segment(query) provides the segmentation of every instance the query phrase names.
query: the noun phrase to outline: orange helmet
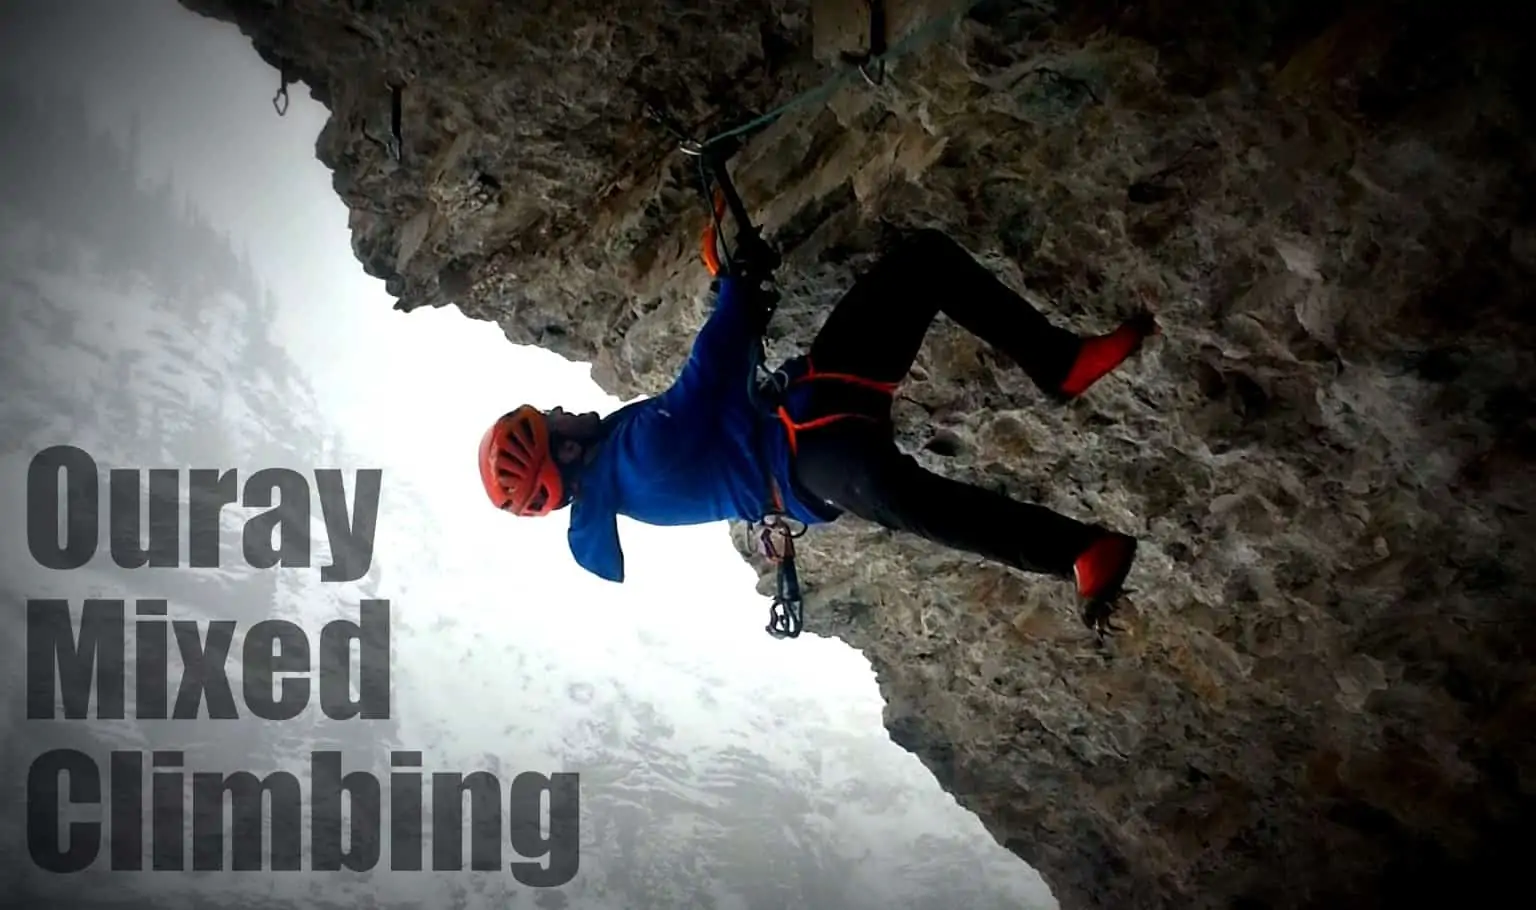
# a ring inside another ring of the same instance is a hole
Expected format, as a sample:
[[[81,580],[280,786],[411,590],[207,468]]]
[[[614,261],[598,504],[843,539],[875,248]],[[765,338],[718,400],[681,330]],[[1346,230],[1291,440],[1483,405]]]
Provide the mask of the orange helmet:
[[[530,517],[546,515],[564,504],[564,485],[557,461],[553,456],[547,423],[543,413],[529,404],[503,415],[484,435],[479,446],[480,473],[485,490],[493,505],[517,515]]]

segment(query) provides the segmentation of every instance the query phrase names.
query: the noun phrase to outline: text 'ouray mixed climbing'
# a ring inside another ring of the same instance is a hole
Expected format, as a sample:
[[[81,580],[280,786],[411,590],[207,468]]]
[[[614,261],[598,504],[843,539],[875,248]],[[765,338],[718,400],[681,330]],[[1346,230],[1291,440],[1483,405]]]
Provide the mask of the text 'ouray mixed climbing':
[[[424,789],[421,752],[371,750],[348,771],[340,751],[313,750],[300,773],[279,768],[223,773],[195,769],[197,748],[154,742],[154,721],[203,721],[196,743],[200,749],[227,751],[276,734],[269,722],[302,719],[317,700],[322,718],[307,719],[309,737],[325,722],[354,723],[390,719],[390,600],[360,596],[355,613],[307,630],[297,614],[241,621],[210,616],[206,603],[178,618],[166,598],[122,599],[96,596],[83,599],[31,598],[26,606],[27,719],[85,721],[92,745],[73,737],[45,749],[53,734],[43,726],[24,739],[39,749],[28,772],[28,846],[35,865],[58,874],[105,867],[113,871],[299,870],[306,839],[311,870],[372,870],[386,853],[392,871],[420,871],[429,845],[433,872],[471,870],[508,870],[524,885],[553,888],[571,881],[579,867],[579,775],[520,772],[505,789],[494,773],[435,773]],[[29,548],[38,565],[54,570],[81,569],[96,561],[104,527],[108,531],[111,562],[121,569],[219,569],[228,505],[267,510],[244,520],[240,543],[245,563],[260,570],[311,567],[311,488],[305,474],[282,468],[257,470],[239,487],[237,470],[190,470],[166,469],[111,469],[103,514],[102,475],[94,458],[75,446],[56,446],[35,455],[28,474],[27,529]],[[351,504],[341,470],[313,471],[331,557],[320,573],[323,582],[354,582],[369,574],[383,472],[357,470]],[[144,751],[122,750],[125,737],[145,741]],[[465,844],[464,796],[469,795],[469,844]],[[504,840],[523,861],[503,859]]]

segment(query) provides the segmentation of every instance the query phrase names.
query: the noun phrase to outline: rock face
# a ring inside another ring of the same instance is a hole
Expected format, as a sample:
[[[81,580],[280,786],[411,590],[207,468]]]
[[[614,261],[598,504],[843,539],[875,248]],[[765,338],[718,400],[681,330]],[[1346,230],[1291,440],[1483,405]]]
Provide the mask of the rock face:
[[[1049,404],[992,351],[940,319],[899,402],[903,442],[934,468],[1136,534],[1144,541],[1121,634],[1101,648],[1075,620],[1066,584],[1027,577],[847,518],[803,541],[809,629],[863,649],[879,672],[890,731],[1011,849],[1040,870],[1066,908],[1376,906],[1472,897],[1510,883],[1536,807],[1532,523],[1536,328],[1526,290],[1536,276],[1529,22],[1519,4],[1181,0],[1144,4],[1094,0],[1072,4],[982,3],[870,85],[855,74],[828,100],[797,107],[752,139],[731,165],[744,198],[787,258],[770,358],[803,346],[889,225],[943,227],[1063,325],[1101,332],[1146,300],[1166,329],[1141,359],[1068,408]],[[192,10],[233,22],[334,112],[316,147],[351,211],[356,255],[408,308],[452,302],[503,327],[510,338],[594,363],[598,382],[624,396],[663,389],[707,310],[696,239],[705,217],[678,141],[644,115],[647,100],[705,137],[848,71],[835,52],[860,44],[838,2],[635,3],[354,0],[180,0]],[[886,2],[892,44],[950,5]],[[398,87],[398,158],[392,153],[392,85]]]

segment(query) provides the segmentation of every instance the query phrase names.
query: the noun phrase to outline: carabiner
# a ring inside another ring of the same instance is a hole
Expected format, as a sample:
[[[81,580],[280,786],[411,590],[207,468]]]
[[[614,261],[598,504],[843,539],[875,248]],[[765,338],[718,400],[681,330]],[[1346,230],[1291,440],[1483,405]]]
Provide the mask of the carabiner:
[[[776,639],[797,638],[803,629],[803,607],[797,574],[792,557],[780,563],[777,581],[777,594],[770,608],[770,621],[765,630]]]

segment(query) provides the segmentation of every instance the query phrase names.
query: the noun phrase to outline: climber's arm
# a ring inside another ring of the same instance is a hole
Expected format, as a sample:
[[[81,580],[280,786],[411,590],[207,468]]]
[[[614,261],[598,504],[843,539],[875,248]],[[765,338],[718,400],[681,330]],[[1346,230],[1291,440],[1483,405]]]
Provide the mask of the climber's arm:
[[[579,496],[573,506],[571,523],[567,535],[569,548],[576,562],[584,569],[602,579],[622,584],[625,576],[625,560],[618,533],[616,514],[600,506],[591,506]]]
[[[673,399],[693,399],[712,396],[726,389],[745,388],[750,379],[751,359],[761,326],[761,312],[747,282],[730,277],[718,279],[712,313],[696,336],[688,357],[673,385],[664,395]]]

